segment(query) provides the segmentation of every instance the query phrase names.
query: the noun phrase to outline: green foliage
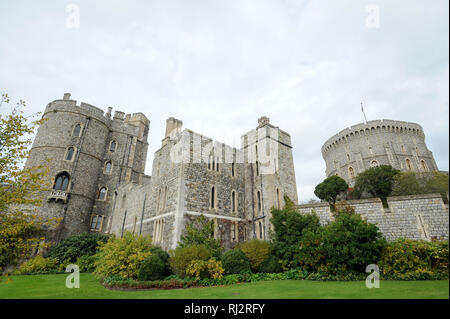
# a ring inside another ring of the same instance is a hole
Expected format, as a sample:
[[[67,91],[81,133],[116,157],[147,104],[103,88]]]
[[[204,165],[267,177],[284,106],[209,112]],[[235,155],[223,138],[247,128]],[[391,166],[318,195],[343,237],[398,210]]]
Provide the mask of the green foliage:
[[[261,263],[259,270],[260,273],[278,273],[282,272],[282,268],[280,262],[276,256],[272,255],[270,255],[266,260]]]
[[[192,260],[189,264],[186,270],[186,274],[194,277],[198,280],[209,278],[215,280],[220,280],[223,276],[224,270],[221,261],[217,261],[215,258],[211,258],[207,261],[201,260]]]
[[[413,240],[401,238],[386,245],[383,250],[378,264],[383,278],[404,280],[439,279],[448,278],[449,264],[449,245],[448,241],[432,242],[417,240]]]
[[[262,262],[267,259],[270,254],[271,249],[269,243],[265,241],[261,240],[254,239],[239,244],[237,247],[242,250],[249,260],[251,269],[256,272],[259,268]]]
[[[169,264],[168,262],[169,258],[169,254],[159,247],[153,247],[149,250],[151,251],[151,256],[145,259],[139,269],[138,274],[138,280],[142,281],[157,280],[161,280],[169,274]]]
[[[34,132],[35,128],[41,124],[43,120],[30,120],[33,116],[24,116],[25,101],[21,100],[14,106],[4,107],[11,102],[8,94],[2,94],[0,98],[0,229],[0,270],[9,265],[16,265],[19,259],[28,257],[36,250],[49,247],[44,238],[44,232],[47,227],[53,227],[59,220],[55,218],[47,219],[37,216],[31,207],[41,206],[42,201],[39,193],[48,189],[50,180],[48,176],[48,167],[41,166],[31,167],[23,167],[23,163],[27,159],[29,152],[28,146],[33,142],[30,137]]]
[[[79,257],[78,257],[75,263],[79,268],[80,272],[87,272],[92,273],[95,269],[95,262],[97,257],[94,255],[83,255]]]
[[[145,289],[174,289],[194,287],[200,284],[194,279],[186,279],[174,278],[162,280],[148,281],[139,281],[129,278],[125,278],[118,276],[112,276],[106,277],[103,281],[103,285],[109,288],[122,288]]]
[[[357,175],[355,185],[353,190],[353,194],[356,198],[360,198],[364,194],[368,194],[374,197],[378,197],[384,199],[391,194],[394,182],[394,178],[401,172],[398,170],[393,168],[389,165],[382,165],[370,168]]]
[[[163,279],[165,275],[166,265],[164,261],[156,254],[152,254],[152,255],[146,258],[142,263],[140,267],[137,275],[137,279],[141,281],[148,281],[159,280]]]
[[[28,260],[21,265],[18,270],[17,273],[22,275],[37,274],[55,273],[62,270],[59,266],[57,260],[53,258],[44,258],[41,256],[37,256]]]
[[[348,185],[345,180],[338,176],[330,176],[321,183],[316,186],[314,193],[317,197],[330,203],[330,204],[334,204],[338,195],[348,190]]]
[[[19,259],[29,257],[34,251],[49,247],[49,243],[45,242],[45,229],[54,225],[57,220],[55,219],[46,219],[41,216],[31,214],[27,214],[21,211],[11,211],[1,212],[0,217],[0,270],[10,264],[15,265]]]
[[[100,242],[99,250],[95,256],[96,256],[94,276],[98,279],[102,280],[107,277],[114,275],[118,275],[125,278],[137,278],[138,272],[141,265],[145,259],[151,256],[151,238],[148,236],[141,236],[126,232],[122,238],[110,237],[106,243]]]
[[[418,174],[411,172],[402,172],[395,177],[392,191],[391,196],[399,196],[421,194],[437,193],[441,194],[444,202],[448,202],[447,198],[447,194],[449,191],[449,179],[448,175],[440,172],[433,172],[429,174]]]
[[[368,223],[350,209],[342,209],[336,213],[334,221],[318,230],[312,231],[313,233],[305,234],[304,238],[300,241],[299,250],[296,261],[303,269],[311,271],[328,273],[333,275],[357,272],[357,273],[364,272],[367,265],[374,264],[378,261],[381,251],[385,244],[384,240],[376,225]]]
[[[247,272],[251,270],[250,266],[250,262],[245,254],[241,249],[235,248],[236,249],[229,250],[224,253],[221,260],[226,274],[236,274],[244,272]]]
[[[440,193],[444,201],[444,202],[448,203],[447,195],[449,192],[449,176],[446,174],[439,172],[433,172],[432,177],[427,179],[423,188],[423,192],[426,193]]]
[[[291,268],[294,257],[298,249],[298,244],[302,237],[305,229],[316,229],[320,226],[319,219],[316,214],[300,214],[293,205],[287,205],[282,210],[273,208],[271,212],[272,215],[271,222],[274,228],[274,232],[272,235],[272,241],[271,243],[274,254],[278,259],[282,260],[284,270],[286,270]]]
[[[398,196],[411,195],[420,194],[422,191],[418,181],[414,172],[401,172],[394,177],[393,185],[392,190],[390,196]]]
[[[174,273],[183,278],[186,276],[186,270],[190,263],[195,260],[208,261],[212,256],[211,251],[204,245],[190,245],[192,246],[178,247],[174,250],[169,252],[170,257],[169,262],[170,267]]]
[[[105,234],[99,233],[85,233],[87,232],[71,236],[64,239],[54,246],[50,247],[49,256],[50,257],[57,259],[60,263],[65,262],[75,262],[79,258],[85,255],[91,256],[95,254],[98,250],[99,246],[99,242],[106,243],[109,237],[109,236]]]
[[[179,247],[185,247],[195,245],[203,245],[208,248],[211,252],[212,256],[217,257],[221,255],[222,250],[221,246],[220,241],[214,238],[214,221],[212,220],[208,221],[206,217],[201,215],[190,223],[186,225],[185,234],[181,238],[179,243]]]

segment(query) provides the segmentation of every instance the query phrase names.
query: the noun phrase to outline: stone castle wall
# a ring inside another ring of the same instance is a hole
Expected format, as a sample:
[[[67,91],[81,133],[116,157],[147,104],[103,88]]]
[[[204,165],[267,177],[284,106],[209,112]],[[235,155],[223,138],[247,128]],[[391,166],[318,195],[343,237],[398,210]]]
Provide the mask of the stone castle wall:
[[[45,120],[38,130],[25,166],[29,167],[44,165],[49,167],[49,177],[52,188],[59,173],[65,172],[71,177],[67,190],[56,192],[51,189],[43,194],[43,205],[40,209],[43,215],[51,217],[59,217],[63,219],[57,238],[63,238],[70,235],[90,230],[91,217],[94,215],[103,216],[99,231],[105,231],[113,205],[114,191],[121,183],[131,181],[140,182],[144,173],[146,155],[148,146],[147,141],[149,122],[142,113],[125,116],[123,112],[117,111],[111,117],[111,107],[106,114],[97,107],[84,103],[77,105],[76,101],[70,99],[70,94],[66,93],[63,99],[54,101],[48,104],[42,116]],[[107,190],[105,200],[98,199],[100,189],[104,187]],[[75,149],[71,160],[67,160],[66,153],[71,146]],[[79,124],[81,128],[79,136],[74,136],[74,127]],[[111,171],[107,173],[104,166],[109,161],[112,165]],[[113,140],[117,143],[114,152],[110,151],[110,144]]]
[[[426,172],[433,171],[437,171],[438,169],[431,151],[427,147],[425,141],[425,136],[422,127],[418,124],[400,121],[384,120],[375,120],[355,125],[349,128],[343,130],[326,141],[322,147],[322,155],[326,163],[326,176],[338,175],[347,181],[348,185],[353,185],[355,180],[356,175],[371,167],[379,165],[389,165],[402,171]]]
[[[345,203],[353,207],[355,212],[359,214],[370,223],[376,224],[387,240],[393,240],[402,237],[419,240],[444,239],[448,240],[449,236],[449,210],[448,205],[445,205],[440,194],[425,194],[419,195],[392,197],[387,198],[389,208],[384,208],[379,198],[346,201]],[[317,203],[312,204],[298,205],[298,209],[300,213],[305,214],[316,212],[322,225],[334,220],[328,203]]]

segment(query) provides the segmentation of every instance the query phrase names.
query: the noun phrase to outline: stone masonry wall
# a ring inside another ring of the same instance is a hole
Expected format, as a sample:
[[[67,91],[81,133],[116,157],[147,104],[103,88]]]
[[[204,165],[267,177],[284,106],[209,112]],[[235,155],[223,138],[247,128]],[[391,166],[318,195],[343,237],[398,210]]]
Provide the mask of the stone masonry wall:
[[[394,240],[401,237],[418,240],[445,239],[449,239],[449,210],[448,205],[445,205],[440,194],[425,194],[418,195],[395,197],[388,197],[387,201],[389,208],[383,208],[380,198],[346,201],[346,203],[354,208],[356,213],[360,214],[364,218],[370,223],[376,224],[387,240]],[[314,204],[298,205],[299,213],[306,214],[316,211],[322,225],[332,221],[332,216],[329,205],[325,203],[316,203]]]

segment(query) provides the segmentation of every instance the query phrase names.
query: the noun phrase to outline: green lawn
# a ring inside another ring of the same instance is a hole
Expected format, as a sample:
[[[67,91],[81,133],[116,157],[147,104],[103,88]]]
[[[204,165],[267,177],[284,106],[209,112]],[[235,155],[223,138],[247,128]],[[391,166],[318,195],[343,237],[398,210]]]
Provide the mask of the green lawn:
[[[341,282],[299,281],[294,280],[261,282],[240,284],[229,286],[165,290],[117,291],[109,290],[100,285],[91,274],[82,273],[80,277],[80,289],[74,288],[70,289],[65,287],[65,281],[68,274],[17,276],[12,276],[12,282],[7,283],[3,280],[0,284],[0,299],[11,298],[54,298],[67,299],[76,298],[80,299],[111,298],[133,299],[148,298],[176,299],[180,298],[189,299],[202,299],[206,298],[217,299],[237,298],[260,299],[292,298],[299,299],[350,298],[421,299],[429,298],[436,299],[449,299],[449,281],[381,281],[379,289],[366,289],[364,281],[352,282]]]

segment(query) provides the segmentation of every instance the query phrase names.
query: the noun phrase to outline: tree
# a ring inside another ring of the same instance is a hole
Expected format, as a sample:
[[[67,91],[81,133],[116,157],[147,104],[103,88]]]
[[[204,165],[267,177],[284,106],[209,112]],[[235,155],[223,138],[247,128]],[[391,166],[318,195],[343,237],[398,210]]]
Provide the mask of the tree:
[[[41,204],[39,193],[49,187],[48,179],[46,178],[48,170],[44,167],[31,167],[21,168],[28,155],[28,147],[31,143],[29,136],[33,133],[35,128],[42,123],[42,120],[31,120],[23,115],[23,108],[27,105],[21,100],[8,112],[4,105],[11,103],[8,94],[2,94],[0,101],[0,270],[9,264],[14,264],[19,258],[23,258],[36,250],[48,246],[44,242],[44,234],[43,229],[56,223],[57,219],[45,219],[33,213],[33,209]]]
[[[432,177],[426,180],[423,188],[423,192],[426,193],[440,193],[444,201],[444,202],[448,202],[447,195],[449,192],[449,177],[447,174],[439,172],[433,172]]]
[[[309,229],[315,229],[320,226],[319,219],[315,214],[302,215],[298,212],[290,199],[286,195],[285,198],[286,206],[282,209],[273,208],[271,212],[272,216],[271,220],[270,220],[273,225],[274,229],[272,236],[272,250],[276,257],[281,260],[285,268],[290,268],[295,255],[298,249],[298,244],[302,238],[304,230]]]
[[[335,275],[342,275],[353,272],[360,273],[364,273],[366,266],[378,262],[382,249],[386,243],[381,234],[377,226],[366,221],[350,207],[346,207],[337,211],[334,221],[315,230],[309,230],[305,232],[304,236],[299,244],[300,248],[295,261],[304,269],[308,271],[317,271]]]
[[[208,221],[206,217],[201,215],[190,223],[186,225],[185,234],[181,236],[179,244],[181,248],[193,245],[205,245],[211,252],[213,257],[220,257],[222,252],[222,248],[219,240],[214,238],[214,221],[212,220]]]
[[[409,195],[420,194],[422,190],[416,177],[415,173],[411,172],[401,172],[394,177],[393,185],[392,189],[391,196],[400,196]]]
[[[317,197],[328,202],[333,206],[336,201],[338,195],[348,190],[348,185],[345,180],[338,176],[330,176],[321,183],[316,186],[314,193]]]
[[[354,194],[356,198],[361,198],[364,194],[368,194],[372,197],[378,197],[382,199],[384,204],[386,199],[391,193],[394,182],[394,178],[401,172],[389,165],[380,165],[382,166],[373,167],[361,173],[356,176],[356,180],[354,188]]]

